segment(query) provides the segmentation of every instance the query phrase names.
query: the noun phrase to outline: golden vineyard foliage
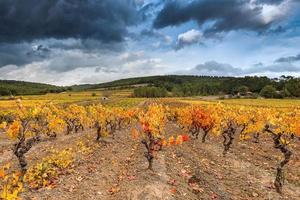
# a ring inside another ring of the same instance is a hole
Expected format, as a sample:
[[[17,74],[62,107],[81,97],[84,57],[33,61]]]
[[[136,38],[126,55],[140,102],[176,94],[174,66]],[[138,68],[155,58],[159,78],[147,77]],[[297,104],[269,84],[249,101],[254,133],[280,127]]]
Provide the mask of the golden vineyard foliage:
[[[188,106],[188,107],[177,109],[177,117],[176,117],[178,122],[186,131],[190,131],[194,129],[211,130],[214,125],[214,123],[213,119],[211,115],[211,111],[208,109],[201,106]]]
[[[19,106],[15,113],[15,117],[14,121],[10,124],[6,123],[5,126],[8,127],[6,132],[8,136],[12,139],[18,139],[30,137],[40,135],[48,135],[52,133],[59,133],[63,131],[65,127],[64,121],[60,113],[59,109],[52,105],[38,105],[34,107],[23,107],[19,102]]]
[[[131,135],[135,138],[139,137],[140,134],[142,139],[141,142],[145,147],[146,151],[144,154],[148,162],[148,169],[153,170],[152,166],[153,164],[153,160],[155,157],[157,152],[161,150],[163,146],[167,146],[178,145],[182,144],[182,142],[187,140],[186,136],[184,137],[180,135],[175,138],[173,135],[166,139],[165,126],[168,119],[168,115],[169,108],[164,106],[160,104],[155,103],[148,106],[146,110],[140,111],[138,116],[139,120],[139,124],[141,127],[141,134],[135,129],[131,129]]]
[[[87,110],[82,106],[74,104],[71,104],[65,108],[60,110],[60,113],[59,113],[64,121],[67,127],[67,134],[71,133],[73,131],[77,132],[80,128],[82,129],[83,127],[88,125],[89,121],[87,117]]]
[[[74,152],[70,149],[64,149],[66,150],[58,151],[53,151],[51,156],[45,158],[40,162],[30,168],[29,169],[26,173],[24,177],[24,181],[28,184],[31,189],[38,189],[44,187],[53,187],[55,186],[55,182],[59,174],[62,170],[66,169],[73,163],[74,159]]]
[[[153,137],[156,138],[163,138],[164,136],[164,129],[167,119],[166,115],[165,114],[166,110],[162,105],[154,104],[149,106],[147,112],[143,111],[140,112],[139,117],[140,122],[142,127],[143,132],[146,133],[150,132]]]
[[[116,130],[121,128],[121,127],[125,128],[126,127],[134,121],[136,117],[136,110],[131,109],[117,108],[119,107],[112,108],[104,107],[104,106],[100,104],[98,105],[91,105],[86,108],[88,113],[87,118],[88,123],[90,127],[94,128],[97,130],[98,140],[100,136],[101,137],[106,137],[113,134]]]
[[[189,136],[186,134],[182,134],[184,135],[180,135],[176,136],[176,138],[173,136],[168,137],[170,138],[164,139],[162,141],[162,146],[167,146],[180,145],[184,142],[188,141],[189,140]]]
[[[113,121],[113,116],[108,109],[101,105],[92,105],[87,108],[89,115],[89,123],[90,123],[92,127],[97,128],[101,131],[100,132],[101,137],[104,137],[108,135],[109,133],[109,131],[107,125],[112,119]]]
[[[6,129],[7,125],[7,122],[3,121],[5,122],[0,123],[0,130],[2,130]]]
[[[5,166],[0,169],[0,181],[2,184],[0,187],[0,199],[11,200],[16,200],[20,199],[19,196],[19,195],[23,190],[23,183],[20,176],[22,174],[19,172],[14,172],[9,174],[8,171],[10,168],[10,164],[6,164]]]
[[[291,134],[299,135],[299,120],[300,115],[299,108],[282,109],[274,108],[263,108],[247,106],[226,105],[221,103],[214,105],[210,105],[208,106],[213,124],[212,132],[218,135],[232,123],[237,127],[240,127],[242,130],[242,135],[241,139],[246,139],[242,137],[250,137],[250,134],[255,133],[260,133],[264,131],[265,126],[269,124],[273,126],[277,130],[275,131],[287,135],[293,135]]]
[[[17,120],[15,120],[9,127],[6,133],[7,133],[8,136],[12,139],[16,139],[18,137],[21,127],[21,121]]]
[[[64,134],[69,134],[80,131],[94,132],[96,129],[97,139],[110,136],[114,138],[116,130],[131,127],[131,134],[133,138],[140,139],[145,146],[146,150],[145,155],[149,163],[149,169],[152,169],[152,161],[158,151],[165,147],[180,145],[184,142],[189,140],[190,136],[198,135],[200,133],[206,134],[211,133],[212,136],[217,137],[221,136],[225,138],[229,137],[229,146],[231,143],[235,134],[239,134],[238,138],[243,141],[251,138],[258,133],[263,134],[268,137],[271,135],[274,139],[274,134],[280,135],[280,145],[288,146],[292,141],[293,136],[300,136],[300,107],[294,107],[287,108],[246,106],[234,104],[226,104],[222,103],[199,105],[187,105],[180,107],[168,107],[158,101],[143,108],[139,107],[129,108],[113,107],[100,104],[84,106],[73,104],[61,106],[50,104],[37,104],[33,106],[24,107],[20,100],[16,110],[9,113],[0,113],[0,131],[5,132],[8,137],[16,142],[14,153],[18,158],[23,174],[21,177],[19,173],[7,173],[9,166],[0,170],[1,185],[1,198],[6,199],[17,199],[19,194],[23,189],[24,182],[32,189],[38,189],[44,187],[54,187],[58,175],[65,169],[70,167],[74,161],[75,153],[74,149],[53,152],[51,156],[44,158],[36,164],[26,168],[25,155],[35,142],[39,142],[40,138],[45,137],[54,137]],[[166,127],[167,123],[176,123],[182,128],[183,134],[177,135],[166,132]],[[91,148],[86,143],[78,142],[77,145],[78,150],[76,153],[87,153],[91,152]],[[19,179],[24,176],[24,181]]]
[[[197,130],[201,130],[213,133],[215,135],[220,135],[222,131],[232,125],[242,128],[240,139],[244,140],[250,138],[253,133],[262,132],[266,124],[271,124],[279,133],[299,135],[299,107],[281,109],[272,107],[241,106],[233,104],[232,105],[220,103],[216,104],[195,105],[178,108],[169,108],[158,103],[150,106],[146,111],[137,108],[127,109],[115,107],[106,107],[100,104],[87,106],[87,107],[74,104],[62,108],[53,104],[45,105],[37,105],[33,107],[23,107],[20,101],[18,104],[18,109],[13,113],[14,118],[12,122],[1,121],[0,130],[5,130],[8,136],[13,139],[17,139],[22,134],[26,137],[30,137],[36,135],[48,135],[60,133],[67,131],[67,133],[74,131],[82,130],[86,127],[98,128],[101,136],[104,137],[109,135],[117,129],[121,127],[125,127],[139,119],[144,132],[150,131],[155,138],[164,138],[164,127],[167,120],[176,121],[185,131],[190,132]]]
[[[298,135],[299,137],[300,133],[299,127],[300,117],[300,113],[299,109],[294,109],[296,110],[291,110],[284,112],[273,110],[272,111],[273,114],[269,116],[268,120],[270,124],[274,126],[275,131],[278,133],[282,133],[289,134],[287,133]]]

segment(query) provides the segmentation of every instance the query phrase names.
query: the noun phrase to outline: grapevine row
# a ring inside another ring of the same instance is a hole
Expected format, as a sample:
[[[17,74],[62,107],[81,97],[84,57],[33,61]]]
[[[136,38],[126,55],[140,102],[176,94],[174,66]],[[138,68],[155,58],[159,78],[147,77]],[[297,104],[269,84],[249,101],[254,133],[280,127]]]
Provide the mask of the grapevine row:
[[[110,108],[104,106],[100,104],[96,105],[82,106],[74,104],[62,107],[51,104],[45,105],[37,105],[33,107],[23,107],[21,102],[18,102],[18,109],[13,112],[8,112],[0,114],[0,132],[5,132],[10,139],[14,141],[13,152],[19,161],[20,171],[20,181],[22,184],[27,172],[27,165],[26,154],[33,146],[41,141],[45,137],[55,138],[62,134],[73,134],[86,131],[95,133],[96,136],[95,141],[104,141],[103,139],[108,136],[115,137],[116,130],[132,127],[131,134],[134,139],[139,139],[145,149],[144,155],[148,162],[148,169],[153,170],[153,161],[158,151],[173,145],[179,145],[189,140],[190,137],[197,139],[202,132],[201,142],[206,142],[208,135],[223,138],[223,154],[225,157],[232,145],[234,140],[238,134],[239,139],[244,141],[253,137],[257,143],[261,134],[269,135],[273,141],[274,147],[283,153],[284,159],[278,163],[276,176],[274,184],[278,193],[282,193],[283,177],[283,168],[289,161],[292,155],[292,144],[297,142],[300,135],[300,108],[281,110],[270,108],[261,108],[237,106],[230,106],[222,104],[201,106],[188,106],[176,108],[170,108],[159,103],[151,104],[144,108],[137,107],[128,109],[114,107]],[[173,122],[180,126],[185,134],[174,136],[167,134],[165,130],[165,125],[169,122]],[[4,178],[4,172],[1,172],[0,178]],[[5,166],[2,171],[7,168]]]

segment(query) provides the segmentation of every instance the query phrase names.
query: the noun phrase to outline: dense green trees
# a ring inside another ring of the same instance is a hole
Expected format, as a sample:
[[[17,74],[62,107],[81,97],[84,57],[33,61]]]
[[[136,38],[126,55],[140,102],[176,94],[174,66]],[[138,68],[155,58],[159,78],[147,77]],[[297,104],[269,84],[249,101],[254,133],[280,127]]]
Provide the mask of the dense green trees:
[[[165,88],[155,87],[140,87],[135,89],[134,90],[134,96],[137,97],[166,97],[167,95],[167,90]]]
[[[50,92],[54,93],[69,90],[75,90],[73,91],[105,88],[106,90],[117,89],[121,89],[136,88],[134,91],[135,96],[155,97],[170,96],[186,96],[219,95],[230,94],[235,95],[239,94],[243,96],[249,94],[253,93],[253,97],[259,94],[268,94],[264,97],[271,98],[296,97],[300,97],[300,78],[296,78],[289,76],[282,76],[278,78],[271,79],[267,77],[250,76],[242,77],[227,77],[205,76],[189,76],[169,75],[167,76],[158,76],[144,77],[125,79],[115,81],[101,84],[96,84],[78,85],[67,87],[61,87],[44,84],[15,81],[0,81],[0,96],[33,94],[44,94]],[[137,86],[142,86],[139,88],[135,87]],[[272,86],[272,90],[271,92],[270,86]],[[275,95],[267,95],[271,93]]]
[[[249,93],[249,88],[247,86],[241,85],[243,86],[238,86],[238,87],[233,89],[235,94],[239,94],[243,96],[247,95],[248,91]]]
[[[293,96],[296,97],[300,97],[300,78],[289,78],[286,82],[284,86],[284,88],[286,91],[287,95]]]
[[[19,81],[4,80],[0,80],[0,96],[21,95],[31,95],[40,94],[53,93],[57,93],[62,92],[66,90],[66,88],[47,84],[35,83]]]
[[[16,91],[11,89],[10,91],[7,87],[3,86],[0,86],[0,96],[8,96],[14,94],[12,93],[16,93],[14,92]]]
[[[151,97],[168,95],[175,96],[186,96],[209,95],[230,94],[235,95],[248,96],[250,95],[255,97],[259,94],[266,98],[300,97],[300,79],[289,76],[283,76],[279,78],[271,79],[267,77],[256,77],[258,76],[250,77],[218,77],[196,76],[155,76],[152,77],[128,79],[111,82],[114,87],[123,83],[148,84],[148,87],[142,87],[139,89],[135,89],[135,96]],[[166,92],[158,93],[159,89],[168,91]],[[109,82],[104,85],[109,86]]]
[[[260,92],[260,94],[262,97],[269,98],[275,98],[277,95],[276,89],[271,85],[266,85],[265,88],[264,86]]]

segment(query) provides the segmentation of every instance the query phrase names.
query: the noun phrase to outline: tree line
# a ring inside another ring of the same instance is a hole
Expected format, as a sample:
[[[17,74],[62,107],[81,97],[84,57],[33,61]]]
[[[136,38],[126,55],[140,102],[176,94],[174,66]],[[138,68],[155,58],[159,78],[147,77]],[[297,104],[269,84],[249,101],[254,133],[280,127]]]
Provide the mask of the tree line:
[[[282,76],[278,78],[271,79],[267,77],[259,77],[255,76],[251,77],[238,77],[240,78],[232,77],[202,77],[197,80],[193,77],[188,81],[186,81],[186,75],[182,78],[175,76],[175,79],[161,79],[156,82],[151,83],[147,86],[141,87],[134,89],[133,95],[136,97],[158,97],[175,96],[220,95],[245,96],[254,97],[260,96],[268,98],[300,97],[300,78],[297,78],[289,76]]]
[[[46,84],[36,83],[20,81],[6,80],[0,80],[0,96],[6,96],[25,95],[36,95],[50,93],[59,93],[67,90],[70,88],[57,86]]]
[[[166,75],[168,76],[157,76],[123,79],[102,84],[77,85],[68,87],[63,87],[46,84],[6,80],[0,80],[0,96],[31,95],[36,95],[50,93],[58,93],[70,90],[80,91],[84,90],[104,88],[109,90],[114,89],[122,89],[135,88],[133,94],[136,97],[155,97],[178,96],[183,96],[227,95],[240,96],[250,95],[255,97],[259,95],[268,98],[300,97],[300,78],[289,76],[280,76],[282,77],[272,79],[267,77],[250,76],[242,77],[228,77],[206,76]],[[140,84],[147,85],[142,87],[135,87]]]

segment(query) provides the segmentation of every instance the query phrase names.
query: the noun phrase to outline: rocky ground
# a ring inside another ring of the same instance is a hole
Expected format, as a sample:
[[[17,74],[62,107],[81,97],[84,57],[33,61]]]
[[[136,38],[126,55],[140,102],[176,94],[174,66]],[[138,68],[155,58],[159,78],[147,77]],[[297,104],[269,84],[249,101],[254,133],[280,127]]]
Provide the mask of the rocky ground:
[[[272,200],[281,199],[296,200],[300,199],[300,152],[299,143],[293,149],[292,159],[285,168],[285,183],[282,195],[277,194],[273,186],[277,162],[281,159],[281,154],[272,145],[272,141],[267,137],[263,137],[258,144],[251,141],[240,142],[236,139],[230,151],[224,158],[221,138],[210,136],[205,144],[199,140],[191,140],[179,146],[165,147],[155,158],[153,171],[147,170],[147,162],[144,156],[144,147],[139,141],[132,138],[130,132],[130,127],[117,132],[115,139],[109,138],[104,142],[94,142],[95,134],[90,130],[80,133],[59,137],[55,140],[44,141],[33,147],[28,154],[29,165],[33,164],[49,154],[51,149],[61,149],[72,148],[74,152],[78,150],[78,142],[82,142],[90,146],[91,150],[86,154],[79,154],[68,172],[59,176],[54,188],[50,189],[46,188],[32,191],[26,189],[22,194],[22,199],[56,199],[118,199],[122,200],[129,199],[142,200],[169,199],[218,199],[223,200],[268,199]],[[13,162],[16,168],[17,162],[9,148],[10,142],[1,139],[0,162],[1,167],[5,162]],[[182,133],[182,129],[170,122],[166,127],[166,133],[174,135]]]

